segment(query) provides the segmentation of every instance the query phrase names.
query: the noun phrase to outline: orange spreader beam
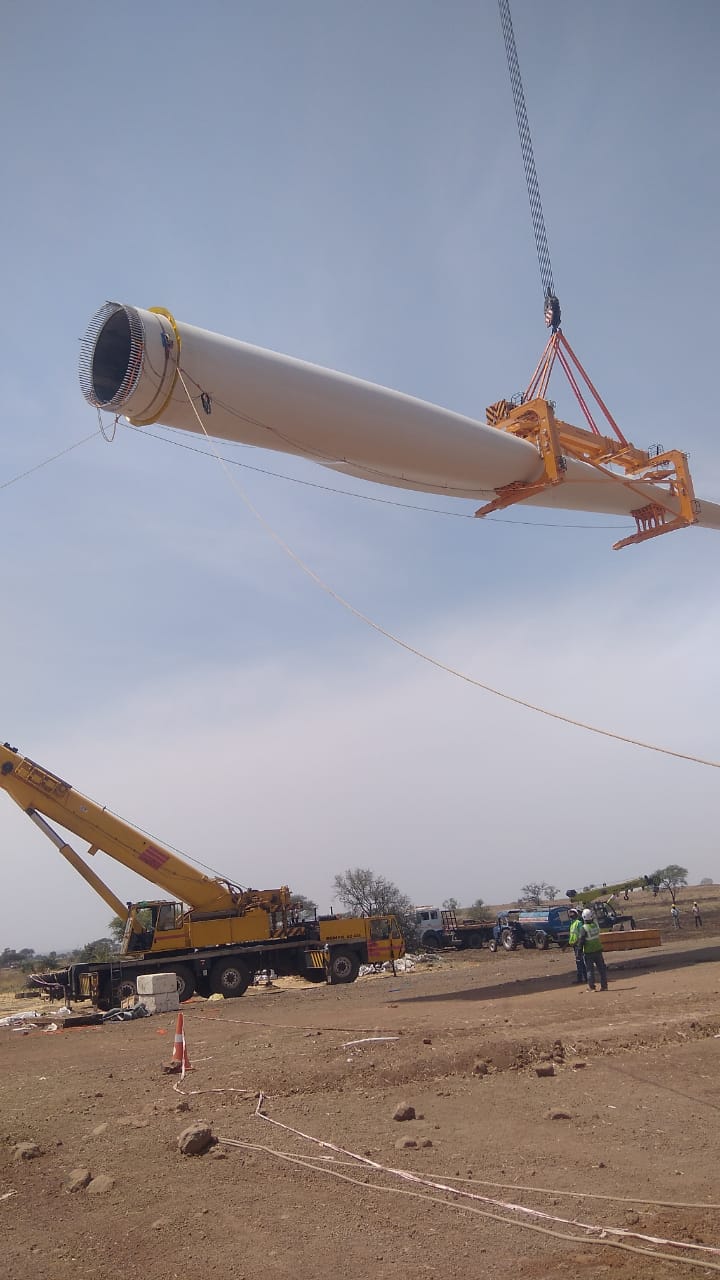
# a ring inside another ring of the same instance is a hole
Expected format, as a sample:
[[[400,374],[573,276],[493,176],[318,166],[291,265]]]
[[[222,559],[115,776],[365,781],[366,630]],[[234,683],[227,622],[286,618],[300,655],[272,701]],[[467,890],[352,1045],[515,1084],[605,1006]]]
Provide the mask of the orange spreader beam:
[[[561,331],[551,334],[520,405],[502,399],[487,408],[487,421],[489,425],[534,443],[543,462],[543,474],[536,482],[512,482],[497,490],[497,498],[476,511],[476,516],[483,516],[534,496],[565,481],[569,458],[593,467],[607,477],[637,492],[640,503],[632,512],[637,528],[636,533],[613,544],[616,550],[697,523],[698,510],[686,454],[676,450],[660,452],[654,456],[628,442]],[[575,427],[555,417],[553,404],[546,399],[550,376],[556,360],[566,375],[588,425],[584,428]],[[637,487],[642,484],[657,486],[657,496],[649,501],[647,493]],[[602,433],[595,418],[600,411],[612,434]]]

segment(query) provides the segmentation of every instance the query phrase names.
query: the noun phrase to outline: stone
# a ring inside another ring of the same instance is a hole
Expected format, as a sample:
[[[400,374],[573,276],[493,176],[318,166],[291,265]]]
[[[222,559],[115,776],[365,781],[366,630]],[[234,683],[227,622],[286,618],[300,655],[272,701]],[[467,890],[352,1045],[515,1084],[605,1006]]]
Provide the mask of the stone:
[[[207,1123],[201,1121],[188,1126],[178,1137],[178,1148],[182,1154],[188,1156],[201,1155],[211,1146],[215,1143],[211,1128]]]
[[[399,1150],[406,1149],[414,1149],[418,1147],[418,1142],[412,1138],[399,1138],[395,1144],[395,1148]]]
[[[587,1064],[583,1061],[576,1061],[572,1063],[573,1070],[577,1070],[586,1068]]]
[[[17,1161],[26,1160],[30,1160],[41,1156],[42,1152],[38,1144],[31,1142],[21,1142],[14,1145],[13,1150],[13,1159]]]
[[[192,1109],[190,1103],[187,1099],[182,1099],[175,1105],[175,1111],[179,1113],[188,1112]]]
[[[425,1138],[420,1141],[420,1146],[425,1149],[433,1147],[433,1143],[431,1139]]]
[[[158,995],[147,995],[141,999],[149,1015],[172,1012],[178,1012],[180,1005],[178,991],[167,993],[162,993]]]
[[[552,1120],[566,1120],[568,1121],[572,1119],[571,1115],[569,1113],[561,1111],[553,1111],[549,1113],[549,1118]]]
[[[115,1180],[112,1176],[105,1174],[99,1174],[90,1181],[87,1187],[87,1194],[101,1194],[106,1193],[114,1188],[115,1184]]]
[[[71,1171],[66,1187],[67,1191],[73,1193],[84,1189],[90,1182],[92,1178],[90,1170],[83,1168],[79,1168]]]
[[[488,1074],[488,1066],[486,1062],[482,1061],[477,1061],[473,1067],[473,1074],[479,1076],[484,1076]]]
[[[142,997],[149,996],[159,996],[165,994],[177,994],[178,988],[177,975],[173,972],[158,972],[138,976],[137,987],[138,995]]]
[[[161,1217],[151,1222],[151,1229],[156,1231],[161,1229],[171,1224],[171,1220],[165,1217]]]
[[[416,1112],[414,1106],[406,1102],[400,1102],[393,1113],[393,1119],[396,1121],[403,1121],[414,1120],[416,1117]]]
[[[553,1062],[546,1063],[535,1066],[535,1072],[538,1077],[550,1077],[555,1075],[555,1070]]]
[[[227,1152],[220,1147],[216,1145],[210,1152],[210,1157],[216,1160],[226,1160],[228,1157]]]
[[[431,1045],[432,1043],[432,1039],[430,1036],[426,1036],[425,1038],[424,1036],[422,1043],[427,1045]]]
[[[109,1126],[107,1122],[103,1122],[93,1128],[92,1132],[93,1136],[99,1136],[106,1132]]]

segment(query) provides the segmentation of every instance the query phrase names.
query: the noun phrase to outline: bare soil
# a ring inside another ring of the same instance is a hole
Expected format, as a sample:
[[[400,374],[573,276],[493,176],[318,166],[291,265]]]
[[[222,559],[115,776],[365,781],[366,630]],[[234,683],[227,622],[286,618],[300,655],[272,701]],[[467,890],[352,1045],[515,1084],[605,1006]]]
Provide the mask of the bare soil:
[[[575,985],[572,953],[558,951],[445,955],[408,973],[372,975],[346,987],[311,986],[293,978],[223,1003],[194,1000],[183,1007],[192,1069],[183,1083],[163,1072],[172,1052],[175,1015],[59,1032],[0,1030],[0,1271],[10,1280],[230,1278],[417,1277],[453,1280],[508,1274],[519,1277],[605,1276],[625,1280],[718,1274],[720,1267],[718,1148],[720,1028],[720,927],[713,898],[702,933],[686,927],[654,951],[612,955],[607,994]],[[207,1120],[219,1142],[203,1156],[181,1156],[176,1139],[187,1124]],[[68,1191],[71,1172],[80,1168],[113,1181],[106,1189]],[[642,1240],[642,1235],[717,1248],[715,1254]],[[400,1123],[392,1117],[400,1101],[414,1106],[417,1118]],[[40,1155],[16,1159],[15,1143],[37,1143]],[[578,1223],[629,1233],[601,1237]],[[366,1164],[308,1139],[319,1139],[363,1158]],[[425,1181],[408,1181],[387,1169],[412,1172]],[[542,1211],[544,1218],[519,1213],[519,1205]],[[654,924],[649,902],[638,923]],[[261,1092],[266,1120],[255,1114]]]

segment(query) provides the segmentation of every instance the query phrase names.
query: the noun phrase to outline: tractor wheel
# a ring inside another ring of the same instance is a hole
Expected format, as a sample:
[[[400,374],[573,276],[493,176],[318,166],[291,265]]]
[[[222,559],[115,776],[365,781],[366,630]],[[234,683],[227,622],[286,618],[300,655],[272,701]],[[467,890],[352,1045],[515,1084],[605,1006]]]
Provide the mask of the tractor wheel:
[[[497,941],[494,937],[489,940],[488,945],[489,950],[493,953],[497,952],[497,948],[498,946]]]
[[[502,946],[508,951],[513,951],[517,949],[518,941],[515,933],[512,929],[506,928],[502,930],[501,937]]]
[[[213,993],[221,994],[226,998],[235,998],[243,995],[250,983],[252,976],[250,970],[243,960],[234,958],[217,962],[213,967],[210,978]]]

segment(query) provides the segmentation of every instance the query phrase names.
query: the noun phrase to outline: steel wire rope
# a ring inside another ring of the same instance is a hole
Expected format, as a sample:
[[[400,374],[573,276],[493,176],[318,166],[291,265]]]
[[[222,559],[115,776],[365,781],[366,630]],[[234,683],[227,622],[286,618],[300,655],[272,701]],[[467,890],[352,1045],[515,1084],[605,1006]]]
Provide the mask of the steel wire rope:
[[[33,474],[50,463],[68,454],[82,445],[97,437],[101,437],[107,440],[101,426],[90,434],[76,441],[62,450],[46,458],[40,462],[0,484],[0,490],[4,489]]]
[[[357,500],[440,516],[475,521],[475,514],[428,507],[424,505],[355,492],[260,467],[187,444],[170,436],[156,435],[144,428],[125,421],[122,425],[130,432],[218,461],[220,457],[225,463],[263,475]],[[528,527],[567,529],[603,530],[607,529],[618,531],[635,526],[612,524],[599,524],[520,520],[509,518],[490,516],[483,521],[490,524],[502,523]],[[226,441],[231,445],[239,442]],[[176,428],[165,428],[172,432]],[[239,446],[250,448],[254,446]]]
[[[531,135],[510,9],[508,0],[498,0],[507,60],[527,188],[541,279],[545,298],[555,294],[551,263]]]
[[[494,696],[556,721],[620,742],[659,754],[712,768],[720,769],[720,762],[655,744],[594,725],[538,705],[494,687],[428,654],[407,642],[365,614],[333,588],[294,551],[256,507],[237,481],[221,456],[215,451],[213,442],[202,421],[186,385],[182,369],[178,366],[178,376],[202,431],[225,474],[247,508],[272,539],[298,567],[322,590],[356,618],[400,648],[436,668]]]

